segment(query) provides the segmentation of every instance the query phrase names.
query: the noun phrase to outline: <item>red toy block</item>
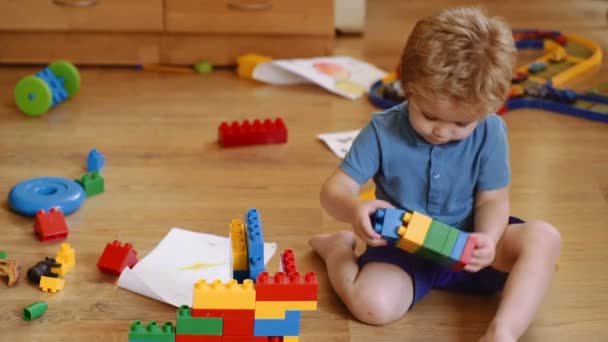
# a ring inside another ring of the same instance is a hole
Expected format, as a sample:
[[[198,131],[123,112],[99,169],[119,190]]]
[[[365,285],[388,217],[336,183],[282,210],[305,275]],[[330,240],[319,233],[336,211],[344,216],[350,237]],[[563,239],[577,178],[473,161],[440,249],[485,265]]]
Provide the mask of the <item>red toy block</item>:
[[[39,237],[41,241],[47,241],[65,239],[68,235],[68,230],[63,213],[55,208],[51,208],[47,214],[44,210],[38,210],[36,216],[34,226],[34,231]]]
[[[224,309],[192,309],[191,312],[192,317],[223,317],[223,336],[253,336],[254,330],[255,310]]]
[[[235,121],[230,124],[227,122],[222,122],[218,128],[219,144],[224,147],[229,147],[250,145],[283,143],[287,142],[287,135],[288,131],[286,126],[281,118],[276,118],[275,120],[265,119],[263,122],[257,119],[253,121],[253,125],[249,120],[244,120],[241,124]]]
[[[288,249],[282,254],[281,255],[281,271],[287,275],[290,275],[294,273],[297,273],[297,269],[295,261],[295,256],[294,252],[290,249]]]
[[[267,342],[269,341],[269,337],[263,336],[223,336],[222,342]]]
[[[175,342],[222,342],[224,338],[220,335],[175,335]]]
[[[469,236],[465,245],[462,252],[460,260],[455,263],[452,269],[454,271],[459,271],[461,270],[469,263],[472,256],[472,253],[475,248],[476,244],[476,241],[474,237],[470,236]]]
[[[268,338],[268,342],[282,342],[283,340],[284,339],[280,336],[269,336]]]
[[[262,272],[258,277],[256,283],[256,301],[316,301],[318,297],[318,285],[315,273],[309,272],[304,276],[300,276],[297,272],[287,276],[282,272],[278,272],[273,276],[269,276],[267,272]]]
[[[108,243],[105,248],[97,264],[98,268],[103,272],[120,275],[123,269],[128,266],[132,268],[138,261],[137,256],[137,251],[133,249],[131,243],[125,243],[123,247],[118,240],[114,240],[112,244]]]

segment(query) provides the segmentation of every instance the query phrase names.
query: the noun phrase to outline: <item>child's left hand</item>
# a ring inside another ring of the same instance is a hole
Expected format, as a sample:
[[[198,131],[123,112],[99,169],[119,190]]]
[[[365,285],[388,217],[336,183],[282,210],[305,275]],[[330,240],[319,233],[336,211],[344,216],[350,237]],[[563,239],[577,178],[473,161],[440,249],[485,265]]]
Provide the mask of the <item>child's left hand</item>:
[[[494,261],[496,249],[496,242],[489,234],[481,233],[470,233],[470,235],[476,239],[476,246],[473,251],[471,259],[468,265],[465,266],[464,270],[471,272],[477,272],[482,269],[490,265]]]

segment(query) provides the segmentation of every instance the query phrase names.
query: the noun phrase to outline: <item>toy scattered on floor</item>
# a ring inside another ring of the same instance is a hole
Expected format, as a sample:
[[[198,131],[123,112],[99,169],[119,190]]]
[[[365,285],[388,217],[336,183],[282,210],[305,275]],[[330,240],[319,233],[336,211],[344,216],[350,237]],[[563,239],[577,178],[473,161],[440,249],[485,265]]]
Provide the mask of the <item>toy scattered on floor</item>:
[[[44,313],[48,308],[47,302],[39,301],[31,304],[23,309],[22,314],[22,318],[27,321],[33,320],[38,318],[44,314]]]
[[[39,262],[33,266],[27,271],[27,275],[28,281],[34,285],[39,286],[41,277],[44,276],[49,277],[53,277],[57,278],[60,274],[55,273],[50,269],[54,268],[58,268],[63,266],[53,258],[46,257],[44,261]]]
[[[100,175],[98,171],[94,171],[83,175],[81,179],[74,180],[85,190],[86,197],[90,197],[105,191],[105,182],[104,178]]]
[[[137,65],[136,67],[141,70],[148,71],[159,72],[182,73],[192,73],[196,72],[201,74],[205,74],[209,73],[213,70],[213,66],[210,62],[206,61],[200,61],[192,67],[188,67],[167,65],[151,64]]]
[[[7,258],[7,254],[6,251],[2,250],[0,250],[0,259],[5,259]]]
[[[118,240],[114,240],[111,244],[108,243],[98,261],[97,266],[99,270],[105,273],[109,273],[115,275],[120,275],[126,266],[132,268],[138,263],[137,252],[130,243],[121,244]]]
[[[265,119],[263,122],[257,119],[252,122],[245,120],[241,123],[234,121],[230,124],[226,121],[222,122],[218,128],[218,138],[219,142],[222,147],[231,147],[253,145],[287,143],[288,131],[286,126],[281,118],[276,118],[275,120]]]
[[[449,226],[418,212],[408,212],[404,210],[393,208],[377,209],[372,222],[374,230],[389,242],[408,252],[419,255],[433,261],[450,267],[454,271],[460,271],[468,264],[476,244],[475,239],[467,233],[458,229]]]
[[[60,209],[52,208],[47,212],[41,209],[37,212],[34,224],[34,231],[41,241],[50,241],[64,239],[68,237],[68,228],[63,214]]]
[[[78,91],[80,87],[80,75],[78,70],[72,63],[60,60],[52,63],[47,67],[34,75],[27,76],[21,79],[17,84],[14,91],[15,102],[21,111],[30,116],[39,116],[46,113],[49,109],[75,95]]]
[[[54,207],[60,210],[66,215],[70,214],[80,208],[84,202],[86,195],[85,191],[79,184],[72,180],[60,177],[41,177],[39,178],[33,178],[16,184],[11,190],[8,197],[10,206],[17,213],[27,216],[35,216],[39,210],[43,210],[47,211]]]
[[[300,333],[301,311],[312,311],[317,309],[318,291],[318,283],[314,273],[309,272],[302,276],[298,273],[293,251],[287,249],[281,256],[280,272],[272,276],[262,269],[254,283],[251,279],[246,279],[240,283],[233,279],[226,283],[216,280],[210,283],[200,279],[194,286],[192,307],[183,304],[177,311],[176,323],[167,322],[160,326],[152,320],[146,327],[141,321],[133,321],[129,335],[129,341],[189,341],[266,342],[273,341],[298,342]],[[257,249],[258,243],[264,243],[258,211],[252,208],[246,213],[245,223],[237,219],[231,221],[230,228],[232,244],[233,261],[233,276],[240,272],[251,272],[243,269],[248,257],[259,255],[259,251],[249,252],[250,248]],[[255,226],[252,230],[248,225]],[[246,238],[245,234],[253,235]]]
[[[256,54],[246,54],[241,56],[237,57],[237,73],[239,77],[249,79],[253,79],[253,72],[257,65],[267,62],[272,61],[272,58],[267,56]]]
[[[603,97],[593,93],[580,94],[568,89],[557,89],[564,86],[566,82],[579,75],[600,67],[602,56],[602,51],[599,45],[587,39],[576,35],[554,31],[528,30],[514,30],[513,35],[518,49],[543,49],[543,55],[530,63],[519,67],[516,75],[512,80],[512,87],[510,95],[503,107],[498,112],[502,114],[509,110],[524,108],[536,108],[608,123],[608,96]],[[375,105],[381,108],[386,109],[394,106],[405,100],[399,81],[391,80],[384,82],[379,80],[370,88],[369,99]]]
[[[20,277],[21,266],[19,262],[16,260],[4,259],[0,259],[0,277],[8,277],[7,286],[11,287],[19,281]]]
[[[213,66],[210,62],[206,61],[202,61],[197,63],[194,65],[194,70],[199,73],[203,74],[207,74],[212,72],[213,70]]]
[[[101,170],[105,165],[105,157],[96,149],[91,149],[87,157],[87,170],[88,172],[101,171]]]
[[[46,257],[44,261],[39,262],[28,270],[27,275],[29,282],[39,286],[42,291],[54,293],[63,289],[65,285],[65,280],[59,277],[64,277],[75,265],[76,261],[75,250],[67,243],[63,243],[60,248],[55,258],[50,258]]]

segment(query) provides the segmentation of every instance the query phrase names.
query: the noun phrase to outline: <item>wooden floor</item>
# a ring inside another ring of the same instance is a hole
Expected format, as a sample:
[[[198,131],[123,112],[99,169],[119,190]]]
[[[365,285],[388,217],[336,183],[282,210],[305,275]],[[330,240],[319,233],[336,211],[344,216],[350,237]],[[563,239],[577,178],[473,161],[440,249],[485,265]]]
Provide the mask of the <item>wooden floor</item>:
[[[238,79],[232,71],[218,71],[208,76],[147,73],[124,69],[88,68],[82,70],[83,89],[74,99],[55,108],[43,118],[33,119],[18,113],[12,99],[13,86],[23,76],[42,68],[0,67],[0,187],[6,195],[13,184],[32,177],[54,175],[72,178],[82,175],[87,151],[95,147],[107,156],[106,193],[90,199],[67,220],[71,230],[68,240],[77,251],[77,266],[66,278],[66,290],[56,294],[44,294],[24,281],[17,287],[3,290],[0,305],[0,341],[126,341],[129,323],[133,320],[175,320],[174,308],[115,287],[113,278],[100,273],[95,265],[105,243],[114,239],[132,242],[143,258],[173,226],[227,236],[228,222],[253,206],[261,211],[266,239],[295,250],[300,269],[317,271],[321,282],[318,312],[303,314],[301,341],[473,341],[481,334],[497,305],[496,299],[434,292],[398,323],[379,328],[356,323],[328,286],[325,268],[305,242],[312,234],[348,228],[322,213],[318,201],[319,186],[340,160],[315,138],[318,133],[356,129],[365,125],[374,109],[365,99],[350,101],[313,86],[279,87]],[[608,125],[538,110],[520,110],[504,115],[510,134],[512,170],[512,213],[524,218],[543,218],[559,226],[564,242],[559,272],[539,313],[523,341],[608,341],[608,228]],[[362,37],[345,37],[338,39],[335,52],[360,58],[386,69],[394,68],[403,42],[417,18],[434,12],[449,1],[369,0],[366,34]],[[504,16],[516,27],[566,30],[593,39],[608,52],[608,28],[605,1],[515,1],[487,2],[490,13]],[[216,128],[222,120],[283,116],[289,128],[289,144],[283,145],[220,150],[216,142]],[[59,243],[41,244],[32,233],[32,220],[10,212],[6,199],[2,201],[0,248],[24,264],[24,271],[40,259],[56,254]],[[20,317],[21,308],[37,300],[46,300],[50,308],[40,320],[25,323]],[[608,80],[606,62],[601,72],[572,83],[579,90]],[[274,257],[269,268],[275,271],[277,262]]]

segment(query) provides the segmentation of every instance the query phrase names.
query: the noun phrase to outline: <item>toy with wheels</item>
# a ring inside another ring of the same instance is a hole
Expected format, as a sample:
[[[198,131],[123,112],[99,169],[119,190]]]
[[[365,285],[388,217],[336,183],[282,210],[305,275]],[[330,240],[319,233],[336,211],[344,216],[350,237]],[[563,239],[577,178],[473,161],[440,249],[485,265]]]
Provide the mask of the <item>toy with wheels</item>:
[[[51,108],[71,97],[77,93],[80,87],[80,75],[78,70],[72,63],[65,61],[56,61],[34,75],[27,76],[21,79],[17,84],[14,91],[15,101],[19,109],[27,115],[32,116],[39,116],[44,114]]]

